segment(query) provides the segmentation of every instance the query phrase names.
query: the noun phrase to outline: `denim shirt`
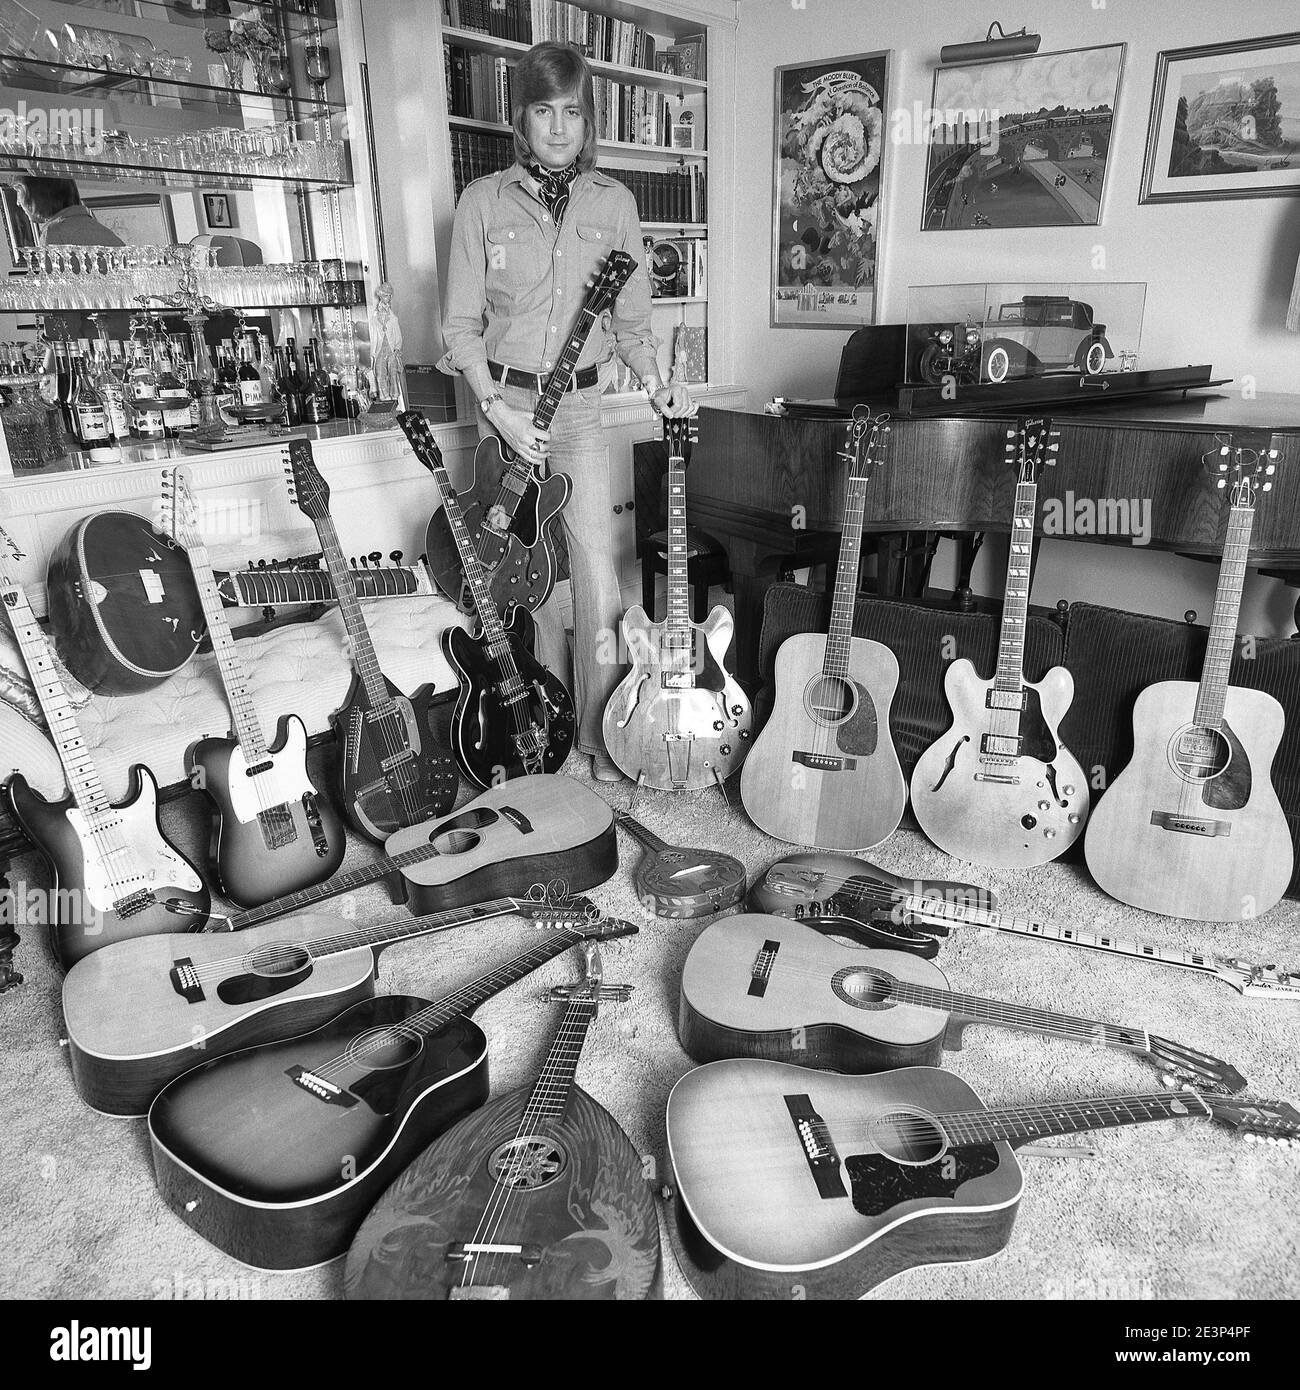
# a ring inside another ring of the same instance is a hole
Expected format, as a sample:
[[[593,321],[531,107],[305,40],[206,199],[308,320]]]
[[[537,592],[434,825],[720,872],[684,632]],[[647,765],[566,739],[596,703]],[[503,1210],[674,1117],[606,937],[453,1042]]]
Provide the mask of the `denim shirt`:
[[[641,380],[660,376],[656,353],[659,342],[652,331],[650,290],[635,199],[623,185],[594,169],[580,174],[574,182],[559,232],[521,164],[474,182],[465,189],[456,210],[447,273],[442,329],[447,351],[437,365],[445,372],[458,373],[473,363],[488,360],[543,375],[555,365],[567,342],[595,274],[612,249],[627,250],[638,267],[609,310],[600,315],[584,343],[577,366],[610,362],[616,351]]]

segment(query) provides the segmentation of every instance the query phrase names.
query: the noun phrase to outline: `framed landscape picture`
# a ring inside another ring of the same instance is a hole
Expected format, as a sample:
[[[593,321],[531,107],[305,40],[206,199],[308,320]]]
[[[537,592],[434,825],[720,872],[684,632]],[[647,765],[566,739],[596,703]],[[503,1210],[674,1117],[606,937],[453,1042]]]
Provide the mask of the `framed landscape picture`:
[[[1119,44],[938,68],[935,73],[922,224],[925,231],[1099,225],[1110,153],[1112,125],[1126,46]]]
[[[882,177],[888,138],[884,113],[888,109],[890,53],[883,51],[822,62],[776,68],[772,295],[770,321],[773,326],[842,328],[875,322],[879,258]]]
[[[1291,34],[1162,52],[1158,54],[1140,202],[1148,203],[1294,194],[1300,192],[1300,32]]]

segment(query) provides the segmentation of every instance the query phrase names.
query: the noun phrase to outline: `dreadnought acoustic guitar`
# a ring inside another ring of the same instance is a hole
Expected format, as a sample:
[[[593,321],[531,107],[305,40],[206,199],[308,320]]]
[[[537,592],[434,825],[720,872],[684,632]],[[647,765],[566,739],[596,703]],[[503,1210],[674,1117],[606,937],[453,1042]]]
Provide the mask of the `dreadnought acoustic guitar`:
[[[827,938],[842,927],[837,918],[806,918],[802,923],[753,913],[726,918],[706,928],[691,947],[683,969],[677,1030],[684,1049],[698,1062],[737,1057],[757,1057],[853,1074],[914,1065],[940,1065],[943,1050],[960,1050],[964,1029],[973,1023],[1003,1026],[1129,1053],[1186,1082],[1232,1093],[1244,1089],[1247,1080],[1225,1062],[1137,1027],[1099,1021],[952,991],[944,974],[930,962],[902,952],[848,947]]]
[[[686,848],[666,843],[625,812],[617,812],[616,821],[645,851],[636,869],[634,884],[638,900],[651,912],[664,918],[690,919],[719,912],[738,903],[744,896],[747,879],[744,864],[733,856],[714,850]]]
[[[20,585],[9,581],[6,562],[0,557],[0,598],[28,671],[70,791],[65,799],[51,802],[35,791],[21,772],[14,771],[5,791],[14,816],[45,859],[51,880],[45,916],[54,957],[65,970],[103,948],[128,939],[200,928],[207,919],[211,895],[193,864],[163,836],[157,813],[158,783],[145,764],[132,765],[126,799],[115,804],[108,799],[54,661],[53,651]],[[19,560],[23,554],[1,527],[0,542]]]
[[[1060,741],[1058,727],[1073,698],[1073,678],[1064,666],[1054,667],[1036,684],[1024,680],[1023,663],[1039,470],[1059,447],[1045,420],[1028,420],[1007,432],[1006,452],[1018,471],[997,667],[992,680],[981,679],[968,659],[955,660],[946,671],[944,687],[953,716],[952,726],[922,754],[913,771],[911,789],[913,811],[925,834],[946,853],[984,865],[1025,868],[1057,859],[1083,832],[1089,805],[1088,781],[1076,759]]]
[[[883,417],[873,420],[854,413],[843,458],[849,463],[845,512],[828,634],[802,633],[787,638],[776,652],[774,709],[742,766],[740,793],[745,810],[757,826],[772,837],[827,849],[869,848],[882,842],[900,825],[908,793],[890,731],[890,711],[900,675],[897,660],[888,646],[852,635],[867,488],[873,471],[882,464],[890,430]]]
[[[243,907],[311,885],[333,874],[343,859],[345,844],[344,830],[331,803],[313,785],[306,766],[307,731],[297,714],[280,715],[274,743],[267,743],[249,691],[247,673],[216,591],[216,580],[197,521],[197,512],[187,469],[176,466],[164,474],[164,496],[172,534],[186,551],[232,719],[233,737],[204,737],[188,747],[185,772],[211,802],[215,811],[209,858],[223,895]]]
[[[915,1066],[874,1076],[844,1076],[761,1060],[730,1060],[699,1067],[676,1084],[667,1103],[667,1140],[678,1188],[669,1228],[681,1269],[697,1294],[706,1299],[856,1299],[905,1269],[986,1258],[1007,1246],[1023,1186],[1013,1148],[1045,1137],[1133,1124],[1205,1117],[1247,1137],[1295,1144],[1300,1137],[1300,1112],[1283,1103],[1224,1098],[1197,1088],[988,1108],[968,1083],[943,1070]]]
[[[742,764],[752,735],[752,713],[747,696],[723,664],[735,624],[731,615],[721,604],[713,609],[702,626],[691,623],[686,534],[686,472],[696,427],[693,419],[664,418],[663,429],[668,455],[668,603],[665,623],[653,623],[640,605],[632,606],[623,617],[621,631],[632,669],[610,696],[602,718],[603,737],[609,757],[632,780],[660,790],[698,790],[723,781]]]
[[[1286,817],[1270,778],[1286,719],[1282,704],[1266,692],[1228,684],[1258,491],[1270,491],[1277,450],[1261,455],[1239,448],[1233,453],[1228,526],[1201,682],[1167,681],[1148,686],[1138,697],[1133,710],[1134,757],[1101,798],[1084,844],[1087,866],[1100,887],[1118,901],[1166,915],[1208,921],[1233,921],[1254,917],[1273,907],[1285,892],[1294,868],[1294,851]],[[1228,485],[1229,446],[1224,446],[1218,460],[1220,488]]]
[[[530,611],[541,607],[554,588],[558,569],[553,531],[571,492],[571,479],[561,473],[544,476],[538,468],[519,458],[500,437],[493,435],[481,440],[475,452],[472,483],[458,498],[469,543],[482,572],[485,587],[502,618],[516,605]],[[636,262],[627,252],[611,251],[591,286],[577,318],[533,411],[534,428],[547,430],[571,383],[581,351],[600,315],[608,311],[636,268]],[[467,591],[464,580],[463,542],[443,506],[434,511],[426,533],[427,565],[437,587],[467,612],[481,611],[480,597]]]
[[[341,806],[350,824],[362,835],[379,842],[396,829],[448,813],[458,791],[458,776],[447,733],[450,694],[438,695],[429,683],[407,697],[381,671],[356,593],[354,582],[329,511],[330,489],[314,463],[310,441],[294,439],[288,447],[287,471],[291,494],[316,528],[347,634],[354,679],[342,706],[332,717],[339,748]]]
[[[362,1220],[390,1183],[433,1139],[488,1098],[488,1040],[469,1016],[477,1006],[578,942],[634,934],[635,926],[605,919],[592,907],[589,920],[553,918],[549,936],[530,950],[434,1003],[412,996],[381,996],[358,1003],[315,1031],[206,1062],[165,1087],[150,1107],[148,1122],[158,1189],[169,1207],[201,1236],[244,1263],[262,1269],[304,1269],[344,1255]]]
[[[636,1300],[651,1296],[659,1266],[658,1218],[640,1155],[614,1119],[574,1082],[583,1044],[602,999],[626,999],[630,987],[602,985],[597,943],[583,942],[588,964],[583,983],[551,992],[568,1001],[561,1025],[534,1088],[497,1097],[436,1140],[383,1195],[356,1235],[345,1267],[344,1294],[349,1299]]]

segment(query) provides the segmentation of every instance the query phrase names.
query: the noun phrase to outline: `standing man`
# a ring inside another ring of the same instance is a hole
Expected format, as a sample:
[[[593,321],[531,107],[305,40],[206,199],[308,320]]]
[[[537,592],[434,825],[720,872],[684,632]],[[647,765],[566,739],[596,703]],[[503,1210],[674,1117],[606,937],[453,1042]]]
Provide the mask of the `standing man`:
[[[523,460],[570,476],[573,494],[562,515],[569,552],[574,618],[573,692],[577,714],[576,747],[591,757],[594,777],[615,782],[622,776],[605,751],[601,731],[603,710],[622,672],[614,659],[623,604],[613,561],[613,530],[609,467],[600,416],[600,393],[614,373],[615,352],[634,370],[654,408],[664,416],[685,416],[694,411],[687,389],[660,380],[651,321],[651,299],[636,202],[626,187],[596,171],[597,137],[590,69],[581,54],[569,45],[545,42],[530,48],[512,72],[515,165],[467,186],[456,209],[442,327],[448,350],[438,366],[463,374],[480,406],[479,435],[496,432]],[[536,430],[531,417],[545,383],[574,327],[592,276],[614,249],[627,251],[639,268],[586,339],[570,389],[547,431]],[[558,672],[567,669],[566,641],[556,605],[550,601],[537,613],[541,659]]]

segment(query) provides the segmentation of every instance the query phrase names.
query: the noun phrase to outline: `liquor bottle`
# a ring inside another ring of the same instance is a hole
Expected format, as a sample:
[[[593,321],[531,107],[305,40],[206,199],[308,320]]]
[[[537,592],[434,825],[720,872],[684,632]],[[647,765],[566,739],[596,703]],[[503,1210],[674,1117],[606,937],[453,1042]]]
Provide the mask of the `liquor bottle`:
[[[215,347],[216,398],[219,411],[231,413],[238,402],[238,389],[237,370],[230,356],[227,344],[224,340]]]
[[[121,377],[115,370],[109,345],[101,330],[101,340],[95,345],[94,376],[95,385],[103,397],[113,435],[119,443],[129,436],[129,422],[126,406],[125,386]]]
[[[311,345],[304,349],[307,374],[306,384],[303,391],[303,415],[307,423],[317,424],[327,422],[332,418],[332,411],[329,378],[319,365],[314,339]]]
[[[72,412],[72,400],[75,388],[71,348],[67,339],[63,338],[55,347],[55,366],[57,381],[57,401],[65,428],[75,436],[75,425]]]
[[[290,366],[288,352],[285,347],[276,347],[275,352],[277,390],[285,408],[284,423],[291,427],[301,425],[303,417],[302,399],[296,374]]]
[[[134,338],[131,341],[131,360],[127,375],[128,394],[132,400],[157,400],[157,380],[144,343]]]
[[[252,360],[252,346],[248,339],[243,339],[240,344],[241,361],[238,368],[237,379],[240,404],[244,406],[256,406],[264,403],[262,381],[259,373]]]
[[[162,405],[165,437],[178,438],[181,430],[190,425],[190,397],[175,370],[173,343],[163,335],[157,342],[156,349],[157,373],[157,396]]]
[[[276,397],[276,379],[273,359],[265,334],[258,332],[256,339],[256,365],[261,381],[263,402],[272,403]]]
[[[75,383],[72,404],[75,437],[82,448],[87,451],[92,463],[108,463],[121,461],[121,451],[112,433],[105,401],[95,384],[92,373],[79,347],[74,354],[72,371]]]

